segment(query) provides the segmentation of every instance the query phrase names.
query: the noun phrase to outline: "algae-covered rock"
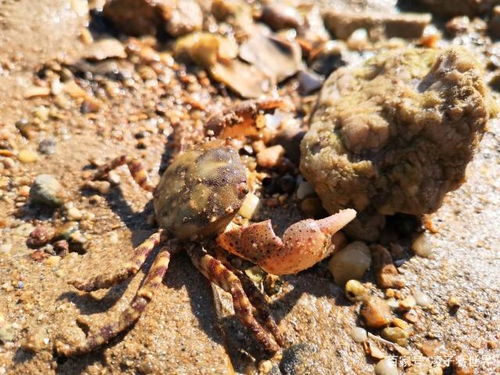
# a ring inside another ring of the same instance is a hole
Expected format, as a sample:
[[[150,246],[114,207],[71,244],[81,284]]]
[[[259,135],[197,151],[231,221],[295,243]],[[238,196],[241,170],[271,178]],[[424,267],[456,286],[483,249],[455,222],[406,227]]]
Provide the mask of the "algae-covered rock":
[[[311,126],[301,143],[301,172],[314,187],[328,212],[336,212],[339,208],[352,207],[360,211],[371,209],[387,215],[399,212],[416,215],[433,212],[440,206],[446,193],[459,187],[464,180],[466,168],[484,132],[489,116],[488,93],[482,78],[481,68],[473,56],[464,49],[454,48],[443,50],[409,48],[383,52],[358,67],[343,67],[334,72],[325,82],[318,101],[317,108],[311,119]]]

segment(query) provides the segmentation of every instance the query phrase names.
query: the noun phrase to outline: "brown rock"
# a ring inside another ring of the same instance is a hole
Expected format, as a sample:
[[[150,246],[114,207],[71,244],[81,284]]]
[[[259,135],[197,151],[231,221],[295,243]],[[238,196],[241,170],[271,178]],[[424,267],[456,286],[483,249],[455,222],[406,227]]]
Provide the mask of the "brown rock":
[[[463,15],[474,16],[489,11],[497,2],[497,0],[420,0],[421,3],[434,13],[445,16],[452,16]]]
[[[389,307],[385,301],[377,297],[373,297],[366,299],[361,308],[360,312],[365,322],[367,327],[372,328],[379,328],[383,327],[387,325],[391,322],[392,318],[391,312]]]
[[[400,14],[396,13],[392,14],[373,12],[357,12],[337,10],[330,10],[324,13],[324,18],[326,27],[333,35],[339,39],[347,39],[356,29],[367,29],[373,35],[378,37],[383,36],[387,38],[395,37],[408,38],[418,38],[422,36],[424,28],[430,23],[432,17],[428,14],[414,14],[410,13]]]
[[[376,276],[377,281],[377,285],[382,288],[400,288],[404,287],[405,283],[402,277],[393,263],[391,255],[387,249],[380,245],[372,245],[370,248],[372,255],[374,269]]]
[[[26,242],[27,246],[31,248],[37,248],[43,246],[48,243],[52,240],[55,234],[54,229],[40,225],[39,225],[30,233],[28,238]]]
[[[200,7],[195,0],[179,0],[175,1],[165,0],[111,0],[105,4],[103,11],[104,16],[110,20],[120,31],[132,35],[155,34],[162,29],[174,36],[186,34],[193,31],[200,30],[203,22],[203,15]]]
[[[300,14],[296,8],[287,5],[282,3],[275,2],[270,4],[263,6],[262,11],[261,20],[275,30],[290,28],[298,29],[302,24],[303,20]]]
[[[380,214],[391,215],[397,212],[418,215],[436,211],[442,203],[445,193],[457,188],[463,183],[466,167],[479,143],[490,115],[497,111],[482,78],[481,66],[471,53],[461,48],[451,48],[443,50],[410,48],[378,53],[361,66],[337,69],[324,83],[316,108],[311,118],[311,125],[301,143],[301,160],[300,169],[304,177],[314,186],[326,209],[332,213],[343,207],[354,207],[358,212],[374,208]],[[465,130],[457,133],[457,128]]]
[[[152,0],[112,0],[107,2],[103,9],[103,15],[107,18],[121,31],[127,34],[133,35],[152,34],[156,34],[158,28],[161,23],[161,16],[159,10],[156,5],[159,2]]]
[[[121,42],[116,39],[112,38],[106,38],[95,42],[88,46],[85,52],[82,57],[91,60],[95,60],[99,61],[104,60],[110,58],[124,58],[127,56],[124,47]]]

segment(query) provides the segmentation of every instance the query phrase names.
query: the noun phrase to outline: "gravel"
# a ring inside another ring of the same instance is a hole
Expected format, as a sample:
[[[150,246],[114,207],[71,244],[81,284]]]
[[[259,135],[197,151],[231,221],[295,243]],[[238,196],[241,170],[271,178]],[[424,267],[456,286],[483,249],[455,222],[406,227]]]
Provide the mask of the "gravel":
[[[37,176],[34,181],[31,187],[30,192],[30,198],[33,203],[37,203],[50,206],[59,206],[63,204],[63,200],[62,187],[58,180],[54,176],[46,174],[42,174]]]

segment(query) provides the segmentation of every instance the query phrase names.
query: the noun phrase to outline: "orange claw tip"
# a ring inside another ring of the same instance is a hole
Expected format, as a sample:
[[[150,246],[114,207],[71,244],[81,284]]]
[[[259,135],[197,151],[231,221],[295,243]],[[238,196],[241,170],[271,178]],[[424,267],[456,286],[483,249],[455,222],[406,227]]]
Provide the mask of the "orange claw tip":
[[[327,234],[332,235],[337,232],[345,226],[355,218],[357,213],[354,209],[343,209],[336,213],[323,219],[317,220],[317,223],[323,233]]]

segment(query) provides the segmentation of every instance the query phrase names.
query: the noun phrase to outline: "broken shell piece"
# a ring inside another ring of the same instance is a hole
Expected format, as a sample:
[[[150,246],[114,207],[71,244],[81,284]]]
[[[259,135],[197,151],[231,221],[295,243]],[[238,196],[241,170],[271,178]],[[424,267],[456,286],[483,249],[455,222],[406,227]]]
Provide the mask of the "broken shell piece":
[[[259,128],[265,125],[264,120],[264,113],[277,109],[286,109],[289,105],[281,99],[263,99],[255,101],[255,100],[244,101],[226,110],[219,112],[213,114],[207,122],[205,129],[212,135],[221,138],[231,138],[238,139],[251,136],[258,136],[261,132]]]
[[[269,36],[257,32],[241,45],[239,54],[240,58],[252,64],[265,73],[271,78],[273,82],[279,82],[297,73],[301,66],[301,50],[299,45],[294,41],[290,41],[279,38],[275,36]]]
[[[233,91],[244,98],[257,98],[269,92],[271,88],[271,83],[267,75],[255,67],[237,60],[231,60],[226,62],[220,61],[209,68],[209,71],[213,79],[224,84]]]

